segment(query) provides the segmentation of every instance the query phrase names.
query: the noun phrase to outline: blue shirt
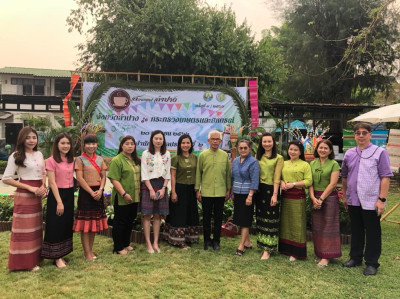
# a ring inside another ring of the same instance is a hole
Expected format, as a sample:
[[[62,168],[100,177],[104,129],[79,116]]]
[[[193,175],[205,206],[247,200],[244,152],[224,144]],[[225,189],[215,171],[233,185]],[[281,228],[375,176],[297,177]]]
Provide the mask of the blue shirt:
[[[249,154],[241,164],[240,161],[240,157],[235,158],[232,165],[232,174],[231,176],[233,188],[233,193],[240,194],[248,194],[250,190],[258,190],[260,168],[257,159],[253,157]]]

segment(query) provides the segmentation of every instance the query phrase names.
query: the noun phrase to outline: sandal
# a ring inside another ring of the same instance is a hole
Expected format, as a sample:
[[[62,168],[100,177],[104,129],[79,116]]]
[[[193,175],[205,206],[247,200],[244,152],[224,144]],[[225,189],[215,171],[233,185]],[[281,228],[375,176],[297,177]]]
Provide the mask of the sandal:
[[[243,250],[237,249],[235,255],[240,256],[242,256],[245,252]]]
[[[319,263],[316,265],[320,268],[323,268],[328,267],[328,264]]]
[[[248,246],[244,245],[244,248],[247,249],[251,249],[254,247],[252,245]]]

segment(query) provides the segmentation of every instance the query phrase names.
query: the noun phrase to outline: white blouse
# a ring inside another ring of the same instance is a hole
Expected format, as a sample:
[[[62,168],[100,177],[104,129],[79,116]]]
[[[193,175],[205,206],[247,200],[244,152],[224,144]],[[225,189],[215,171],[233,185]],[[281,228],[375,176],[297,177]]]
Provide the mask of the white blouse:
[[[171,160],[169,150],[162,156],[158,151],[153,155],[147,150],[145,150],[142,155],[141,160],[141,181],[162,177],[165,179],[170,179],[170,172]]]
[[[26,180],[42,180],[46,173],[45,168],[45,164],[42,153],[38,151],[32,153],[25,153],[26,157],[24,164],[26,167],[17,166],[15,163],[14,152],[9,156],[8,163],[3,175],[2,180],[13,179],[13,176],[16,172],[19,178],[19,179]]]

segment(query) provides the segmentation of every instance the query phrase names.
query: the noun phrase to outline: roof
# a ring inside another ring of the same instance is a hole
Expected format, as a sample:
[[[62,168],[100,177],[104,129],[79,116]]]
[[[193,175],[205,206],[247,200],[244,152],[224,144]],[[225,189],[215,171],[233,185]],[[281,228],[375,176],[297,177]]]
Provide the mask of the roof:
[[[3,67],[5,68],[0,68],[0,74],[11,74],[26,75],[30,75],[36,77],[51,77],[70,78],[71,76],[71,72],[67,70],[44,69],[34,68],[11,67]]]

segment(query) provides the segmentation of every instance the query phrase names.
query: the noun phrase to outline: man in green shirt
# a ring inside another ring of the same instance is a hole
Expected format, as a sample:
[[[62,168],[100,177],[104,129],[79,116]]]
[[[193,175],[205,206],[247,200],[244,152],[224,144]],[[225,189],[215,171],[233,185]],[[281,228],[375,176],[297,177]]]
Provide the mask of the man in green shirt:
[[[221,132],[214,130],[209,132],[208,137],[208,141],[210,148],[202,152],[199,156],[197,164],[195,189],[198,201],[202,203],[203,219],[204,250],[207,250],[210,245],[215,250],[220,250],[220,237],[224,203],[229,197],[231,185],[231,177],[230,162],[227,153],[219,148],[222,138]],[[213,213],[214,215],[214,220],[213,241],[211,238],[211,218]]]

